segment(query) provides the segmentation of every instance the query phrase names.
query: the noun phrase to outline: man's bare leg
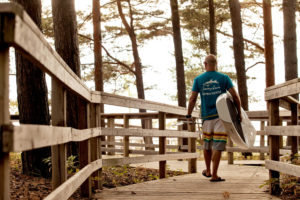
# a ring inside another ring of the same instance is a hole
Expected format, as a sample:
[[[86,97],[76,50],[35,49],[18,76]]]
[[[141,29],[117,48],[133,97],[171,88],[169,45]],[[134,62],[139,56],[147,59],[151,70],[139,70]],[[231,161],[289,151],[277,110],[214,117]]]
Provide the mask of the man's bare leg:
[[[217,150],[213,150],[212,153],[212,160],[213,164],[212,179],[210,180],[214,180],[218,179],[218,175],[217,174],[220,161],[221,157],[222,151]]]
[[[212,150],[205,150],[204,148],[204,156],[206,167],[206,174],[207,176],[211,176],[211,168],[212,154]]]

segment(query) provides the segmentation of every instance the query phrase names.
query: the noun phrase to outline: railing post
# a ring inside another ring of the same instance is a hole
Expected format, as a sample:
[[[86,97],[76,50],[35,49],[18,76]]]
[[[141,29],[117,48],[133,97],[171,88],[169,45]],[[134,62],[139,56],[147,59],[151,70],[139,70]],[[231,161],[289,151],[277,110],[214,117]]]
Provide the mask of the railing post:
[[[66,126],[66,91],[62,86],[59,81],[53,78],[52,81],[52,98],[51,96],[52,110],[51,114],[52,122],[52,126]],[[67,169],[66,165],[67,155],[67,151],[66,144],[59,144],[61,145],[56,145],[51,147],[52,172],[52,189],[54,190],[67,180]]]
[[[151,145],[153,145],[152,137],[148,136],[146,136],[145,138],[144,136],[145,146],[145,150],[153,150],[154,152],[155,148],[150,146]],[[144,121],[145,125],[145,129],[150,129],[154,128],[152,126],[152,120],[151,118],[149,119],[145,119]]]
[[[227,150],[228,160],[228,164],[233,164],[234,162],[234,152],[228,152]],[[229,135],[228,136],[228,142],[227,146],[229,147],[233,147],[233,143]]]
[[[10,120],[9,107],[9,47],[5,45],[1,44],[0,47],[0,126],[6,125],[9,124]],[[0,145],[0,178],[1,176],[0,185],[0,199],[3,200],[9,200],[10,198],[10,169],[9,156],[9,152],[3,152],[2,145],[1,143]],[[2,132],[0,132],[0,141],[2,141]]]
[[[191,158],[193,159],[189,159],[188,163],[188,167],[189,173],[197,173],[197,158]],[[189,138],[188,141],[188,149],[189,153],[195,153],[196,151],[196,138]],[[194,132],[195,134],[195,124],[189,124],[188,127],[189,132]]]
[[[129,157],[129,136],[124,136],[123,141],[123,149],[124,147],[123,151],[124,157]],[[129,128],[129,117],[128,115],[124,115],[123,118],[124,124],[124,128]]]
[[[159,130],[165,130],[166,122],[166,113],[162,112],[159,112]],[[166,152],[166,137],[159,137],[159,154],[165,154]],[[166,161],[159,161],[159,178],[165,178],[166,176]]]
[[[271,126],[278,126],[280,122],[279,113],[279,101],[280,100],[276,99],[268,102],[269,120]],[[270,193],[273,195],[279,195],[280,193],[280,183],[279,179],[280,177],[280,173],[277,171],[269,170],[270,186]],[[270,140],[270,160],[279,161],[279,136],[269,136]]]
[[[265,145],[265,135],[261,135],[260,138],[260,148],[262,149]],[[265,121],[261,121],[260,124],[260,130],[264,130],[265,128]],[[264,152],[263,154],[261,151],[260,156],[260,160],[265,160]]]
[[[100,148],[99,141],[99,137],[95,137],[90,139],[91,141],[91,162],[100,159],[100,155],[99,148]],[[90,110],[88,118],[90,119],[88,124],[88,128],[93,128],[97,127],[98,124],[97,119],[97,105],[95,104],[90,104]],[[100,183],[100,179],[101,175],[99,170],[98,170],[92,174],[92,179],[94,187],[94,189],[99,189],[101,184]]]
[[[81,99],[78,98],[78,129],[86,129],[90,123],[89,115],[90,111],[90,105],[86,103]],[[80,142],[79,143],[79,164],[81,170],[83,168],[91,162],[91,141],[92,140],[88,139],[87,140]],[[89,177],[81,186],[81,196],[86,197],[90,198],[92,194],[91,185],[91,177]]]
[[[298,104],[291,104],[291,124],[294,125],[298,125]],[[292,136],[291,139],[291,152],[292,156],[291,156],[293,160],[294,155],[298,153],[298,137],[296,136]]]
[[[112,143],[116,142],[115,141],[115,136],[107,136],[107,143],[111,143],[111,144],[108,144],[107,147],[108,150],[107,155],[115,155],[115,154],[114,150],[113,152],[109,152],[109,148],[113,149],[113,150],[115,149],[115,145],[113,144]],[[115,119],[113,118],[108,118],[108,127],[111,128],[115,128]]]

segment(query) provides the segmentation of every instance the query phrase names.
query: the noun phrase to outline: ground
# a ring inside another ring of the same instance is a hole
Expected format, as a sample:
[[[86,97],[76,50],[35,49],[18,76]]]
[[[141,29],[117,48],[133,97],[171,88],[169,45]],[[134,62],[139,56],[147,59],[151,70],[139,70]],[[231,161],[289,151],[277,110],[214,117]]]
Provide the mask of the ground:
[[[39,177],[33,177],[25,175],[21,173],[21,161],[14,156],[11,160],[11,185],[10,183],[11,191],[11,199],[26,200],[30,199],[33,200],[39,200],[45,198],[51,191],[51,179],[47,179]],[[125,166],[121,167],[107,167],[103,168],[103,175],[104,179],[103,183],[103,187],[110,188],[143,182],[158,179],[159,175],[158,170],[154,169],[148,169],[140,167],[130,167]],[[187,173],[180,171],[173,171],[167,170],[167,175],[168,177],[180,175]],[[79,190],[77,190],[70,199],[72,200],[81,199],[85,199],[80,197]]]

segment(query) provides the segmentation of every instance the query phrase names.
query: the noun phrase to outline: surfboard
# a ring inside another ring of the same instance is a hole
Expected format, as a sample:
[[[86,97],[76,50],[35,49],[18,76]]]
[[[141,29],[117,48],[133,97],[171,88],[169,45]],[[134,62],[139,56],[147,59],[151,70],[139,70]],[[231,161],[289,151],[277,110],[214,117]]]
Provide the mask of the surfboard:
[[[254,143],[256,135],[256,130],[249,119],[246,113],[243,109],[241,110],[242,118],[242,122],[239,120],[237,108],[230,93],[225,93],[223,94],[222,94],[217,98],[216,105],[219,117],[222,121],[227,132],[233,142],[240,147],[246,149],[252,147]]]

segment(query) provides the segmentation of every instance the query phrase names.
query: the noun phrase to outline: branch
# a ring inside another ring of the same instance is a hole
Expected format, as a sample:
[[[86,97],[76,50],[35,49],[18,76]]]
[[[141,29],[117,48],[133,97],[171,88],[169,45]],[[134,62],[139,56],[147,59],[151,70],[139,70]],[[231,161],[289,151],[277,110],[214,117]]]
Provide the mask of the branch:
[[[129,35],[132,35],[132,30],[127,21],[126,20],[125,16],[124,15],[121,3],[121,0],[117,0],[117,5],[120,17],[122,21],[123,25],[124,25],[126,30]]]
[[[264,64],[266,63],[262,61],[258,61],[260,62],[257,62],[254,64],[246,68],[245,72],[246,70],[246,72],[250,69],[259,64]]]
[[[247,39],[243,38],[244,41],[251,44],[261,51],[262,52],[264,52],[264,47],[263,47],[256,43]],[[226,33],[219,30],[217,30],[217,32],[229,37],[234,37],[231,35]]]
[[[134,74],[135,76],[136,74],[136,72],[130,68],[130,66],[124,63],[116,58],[112,56],[111,55],[105,47],[101,44],[101,46],[106,53],[108,57],[109,57],[113,60],[115,61],[120,65],[124,67]],[[80,34],[77,35],[84,38],[85,38],[91,41],[95,41],[93,39],[87,36]]]

